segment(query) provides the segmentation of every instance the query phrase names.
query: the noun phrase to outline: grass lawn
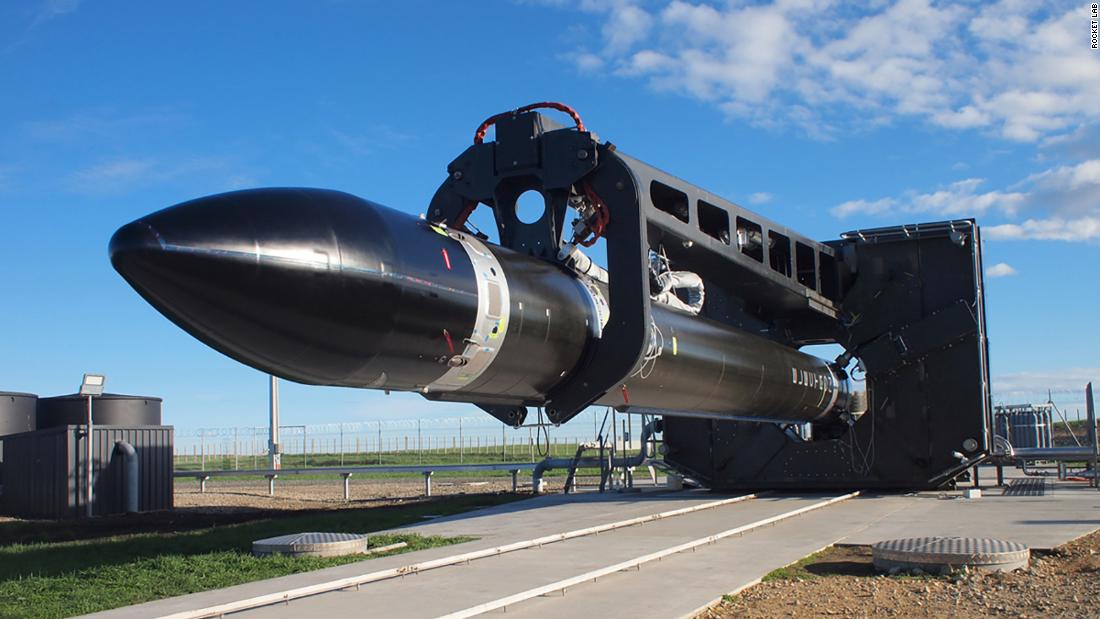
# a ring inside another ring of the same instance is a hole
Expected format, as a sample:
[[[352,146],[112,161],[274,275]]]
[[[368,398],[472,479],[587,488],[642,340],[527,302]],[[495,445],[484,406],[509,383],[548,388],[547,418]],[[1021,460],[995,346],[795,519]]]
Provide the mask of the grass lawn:
[[[540,461],[548,452],[540,453],[537,447],[532,451],[525,445],[518,449],[509,448],[506,454],[498,448],[468,448],[461,455],[457,448],[424,449],[420,454],[416,450],[360,453],[349,452],[342,455],[338,453],[320,453],[304,455],[300,453],[284,453],[281,458],[282,468],[294,468],[385,465],[390,466],[403,466],[514,463],[530,463]],[[242,455],[236,458],[231,455],[218,454],[205,456],[205,470],[215,470],[267,468],[267,460],[265,456]],[[174,468],[178,471],[196,471],[202,469],[202,459],[192,455],[176,455]],[[558,458],[570,458],[574,456],[577,447],[575,443],[551,444],[549,455]],[[590,451],[584,455],[592,457],[598,452]],[[497,475],[509,475],[508,471],[498,471]]]
[[[425,515],[447,515],[516,500],[520,495],[457,495],[409,505],[323,511],[194,530],[116,536],[61,542],[27,543],[26,523],[0,523],[0,540],[6,536],[5,527],[20,528],[18,537],[26,542],[0,546],[0,617],[57,618],[88,613],[152,600],[359,561],[363,556],[323,558],[253,557],[250,553],[252,540],[301,531],[328,531],[366,533],[422,522]],[[393,535],[371,536],[370,546],[379,546],[403,540],[409,544],[402,552],[462,542],[470,539]],[[120,519],[119,530],[125,530],[125,521]]]

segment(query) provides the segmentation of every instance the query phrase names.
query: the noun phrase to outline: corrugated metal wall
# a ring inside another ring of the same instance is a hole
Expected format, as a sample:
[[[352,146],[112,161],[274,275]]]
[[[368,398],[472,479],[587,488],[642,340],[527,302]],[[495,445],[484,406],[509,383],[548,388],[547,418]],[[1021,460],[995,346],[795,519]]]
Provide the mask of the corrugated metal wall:
[[[4,437],[5,464],[5,480],[2,498],[2,506],[5,513],[13,515],[45,517],[64,517],[69,515],[69,488],[71,471],[69,467],[69,430],[59,427],[50,430],[17,434]]]
[[[4,513],[29,517],[55,518],[76,517],[84,514],[86,484],[84,466],[87,441],[82,438],[81,426],[61,426],[55,428],[3,437],[5,452],[5,482],[0,505]],[[143,511],[169,509],[173,506],[173,428],[169,426],[142,426],[138,427],[96,426],[95,431],[95,450],[93,462],[94,514],[99,515],[122,512],[123,506],[123,459],[115,450],[116,441],[126,441],[134,447],[139,461],[139,509]]]

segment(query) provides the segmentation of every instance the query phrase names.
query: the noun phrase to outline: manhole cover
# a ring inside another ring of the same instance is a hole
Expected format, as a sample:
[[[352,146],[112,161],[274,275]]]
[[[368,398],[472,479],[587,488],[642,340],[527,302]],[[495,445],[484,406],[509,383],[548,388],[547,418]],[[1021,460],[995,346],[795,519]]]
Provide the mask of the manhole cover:
[[[365,552],[367,548],[368,536],[364,535],[345,533],[319,532],[305,532],[258,540],[253,542],[252,551],[254,555],[259,556],[274,554],[282,554],[296,556],[338,556]]]
[[[942,537],[926,537],[889,540],[876,543],[872,547],[873,565],[880,570],[920,568],[928,573],[964,567],[986,571],[1008,571],[1027,568],[1029,560],[1029,548],[1018,543],[986,538]]]

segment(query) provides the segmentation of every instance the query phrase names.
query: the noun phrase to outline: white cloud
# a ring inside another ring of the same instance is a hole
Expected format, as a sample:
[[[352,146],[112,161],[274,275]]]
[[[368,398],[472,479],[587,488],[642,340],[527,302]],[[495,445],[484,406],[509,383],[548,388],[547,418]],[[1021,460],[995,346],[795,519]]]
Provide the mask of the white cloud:
[[[940,217],[963,217],[980,215],[990,211],[998,211],[1009,215],[1014,214],[1025,201],[1026,195],[1022,193],[998,191],[979,192],[978,189],[983,183],[982,179],[972,178],[955,182],[934,191],[924,193],[910,192],[899,198],[884,198],[872,201],[864,200],[854,200],[845,202],[831,209],[832,214],[841,218],[856,215],[879,215],[905,213],[934,215]]]
[[[71,175],[70,180],[73,187],[87,191],[101,190],[131,184],[145,178],[152,168],[154,164],[152,160],[144,159],[120,159],[97,164],[78,170]]]
[[[601,31],[609,52],[618,52],[628,49],[636,43],[646,38],[652,25],[653,19],[646,11],[628,3],[616,3],[611,9],[608,17]]]
[[[1065,219],[1055,217],[1040,219],[1029,219],[1019,224],[1002,224],[984,228],[984,238],[991,240],[1046,240],[1076,242],[1100,240],[1100,216]]]
[[[184,127],[191,121],[187,115],[167,110],[159,110],[129,114],[120,114],[108,108],[82,111],[66,117],[28,121],[22,124],[20,130],[30,139],[39,142],[59,142],[94,141],[99,144],[138,134],[145,135],[159,131]]]
[[[605,65],[603,58],[596,54],[584,52],[582,53],[572,54],[568,56],[576,65],[582,71],[587,73],[596,72],[603,69]]]
[[[1012,276],[1017,274],[1017,270],[1007,263],[1001,262],[987,268],[985,272],[985,275],[990,278],[994,278]]]
[[[165,160],[153,158],[123,158],[105,161],[78,169],[63,179],[64,185],[73,192],[91,195],[103,195],[120,194],[181,179],[187,179],[192,183],[199,179],[209,190],[226,190],[257,184],[251,176],[243,173],[231,161],[217,157],[194,157],[180,160]]]
[[[39,7],[32,20],[20,36],[3,49],[3,53],[7,54],[26,42],[36,30],[54,19],[76,11],[81,4],[83,0],[45,0],[39,3]]]
[[[1033,371],[993,375],[992,380],[992,392],[996,402],[1010,403],[1023,402],[1045,402],[1048,390],[1052,393],[1054,401],[1061,406],[1068,408],[1074,403],[1084,402],[1084,390],[1087,383],[1094,382],[1094,390],[1100,383],[1100,368],[1083,367],[1053,370]]]
[[[651,87],[710,102],[726,113],[761,127],[796,126],[811,136],[826,139],[838,133],[839,125],[874,126],[899,117],[914,117],[950,130],[985,130],[1010,140],[1035,142],[1100,119],[1100,57],[1081,43],[1081,8],[1053,2],[1002,1],[984,6],[909,0],[873,3],[862,10],[834,0],[776,0],[758,3],[693,4],[679,0],[647,4],[621,0],[607,3],[583,2],[580,7],[601,17],[603,42],[571,56],[584,71],[608,70],[621,76],[645,79]]]
[[[859,199],[847,201],[831,209],[832,214],[841,218],[853,216],[877,216],[902,213],[923,213],[941,217],[1002,216],[1011,221],[983,226],[984,238],[988,240],[1046,240],[1075,242],[1100,241],[1100,159],[1091,159],[1072,165],[1058,166],[1029,176],[1003,190],[978,191],[984,181],[974,178],[958,181],[935,191],[923,193],[909,192],[900,197],[887,197],[874,200]],[[1012,221],[1023,215],[1027,217],[1022,221]]]
[[[897,202],[891,198],[885,198],[874,201],[862,200],[853,200],[845,202],[831,209],[832,214],[841,218],[859,214],[864,215],[879,215],[893,212],[897,206]]]
[[[752,204],[759,205],[770,203],[774,198],[773,194],[766,192],[756,192],[747,196],[747,201]]]

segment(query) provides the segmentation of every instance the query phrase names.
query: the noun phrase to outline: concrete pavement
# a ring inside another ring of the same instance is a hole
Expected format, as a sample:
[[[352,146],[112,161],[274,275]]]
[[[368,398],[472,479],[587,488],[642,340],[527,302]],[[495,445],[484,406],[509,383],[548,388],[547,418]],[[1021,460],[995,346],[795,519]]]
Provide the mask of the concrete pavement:
[[[564,594],[536,598],[508,607],[507,613],[539,617],[602,613],[606,616],[688,617],[727,594],[751,584],[769,572],[836,542],[866,544],[890,538],[935,535],[997,537],[1043,549],[1055,546],[1100,528],[1100,492],[1079,483],[1052,484],[1046,496],[1003,496],[986,481],[983,499],[963,500],[957,491],[859,497],[698,549],[567,589]],[[356,614],[409,617],[435,617],[549,584],[599,568],[814,503],[823,495],[775,495],[589,536],[362,586],[361,590],[338,591],[239,613],[241,617],[342,616]],[[475,542],[369,561],[100,613],[99,617],[150,617],[363,573],[535,537],[712,501],[720,496],[700,492],[552,495],[438,520],[404,530],[427,535],[479,535]]]

